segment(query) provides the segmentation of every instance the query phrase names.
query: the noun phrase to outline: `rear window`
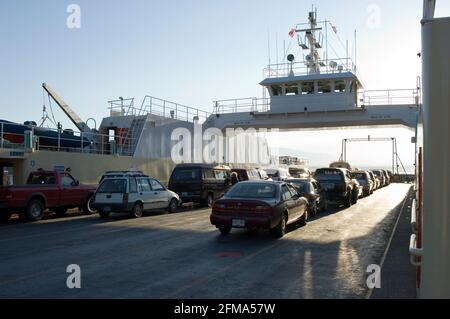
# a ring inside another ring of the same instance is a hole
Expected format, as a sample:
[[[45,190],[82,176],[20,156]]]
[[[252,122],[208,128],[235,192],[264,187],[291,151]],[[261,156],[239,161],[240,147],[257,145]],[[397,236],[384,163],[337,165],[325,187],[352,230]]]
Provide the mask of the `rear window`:
[[[364,173],[351,173],[351,176],[356,179],[361,180],[365,180],[367,179],[367,175]]]
[[[379,177],[380,175],[381,177],[381,172],[379,171],[373,171],[374,175]]]
[[[201,180],[201,169],[199,168],[176,168],[173,172],[171,177],[171,181],[177,182],[178,181],[194,181]]]
[[[315,174],[315,179],[319,181],[342,181],[343,179],[343,175],[342,171],[338,170],[328,169],[323,169],[321,170],[317,170]]]
[[[273,198],[276,196],[276,189],[275,185],[269,184],[244,183],[238,183],[227,192],[227,197],[236,198],[248,198],[252,199]]]
[[[126,180],[124,179],[105,179],[98,188],[97,193],[126,193]]]
[[[310,183],[306,181],[288,181],[292,184],[301,192],[309,192],[310,190]]]
[[[56,180],[54,175],[52,174],[31,174],[28,179],[27,184],[38,185],[52,185],[56,184]]]

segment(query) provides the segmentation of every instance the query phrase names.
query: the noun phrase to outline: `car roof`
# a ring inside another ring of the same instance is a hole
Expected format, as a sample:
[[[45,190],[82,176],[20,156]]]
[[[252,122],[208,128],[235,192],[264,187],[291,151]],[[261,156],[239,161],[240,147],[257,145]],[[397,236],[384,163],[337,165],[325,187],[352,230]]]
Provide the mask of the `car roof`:
[[[208,164],[202,163],[185,163],[181,164],[177,164],[175,168],[208,168],[215,169],[230,170],[230,167],[223,165]]]
[[[150,177],[141,172],[124,171],[120,171],[114,172],[111,171],[106,173],[101,177],[106,178],[117,178],[136,177]]]

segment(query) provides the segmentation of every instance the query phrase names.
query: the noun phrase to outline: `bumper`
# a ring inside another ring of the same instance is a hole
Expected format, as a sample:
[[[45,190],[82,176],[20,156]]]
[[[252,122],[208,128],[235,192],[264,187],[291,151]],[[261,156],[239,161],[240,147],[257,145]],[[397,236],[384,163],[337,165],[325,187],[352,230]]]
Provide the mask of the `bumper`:
[[[202,199],[201,195],[191,195],[183,196],[179,195],[180,199],[182,203],[188,203],[192,202],[195,203],[199,203],[203,200]]]
[[[98,203],[94,203],[93,206],[94,209],[98,211],[102,211],[119,212],[131,212],[133,204],[129,203],[123,204],[118,204]]]
[[[279,217],[278,219],[274,217],[270,216],[234,216],[220,215],[212,213],[210,217],[211,224],[217,227],[248,228],[253,229],[253,228],[264,229],[270,229],[275,227],[279,222]],[[233,220],[245,220],[245,226],[241,227],[237,227],[233,226]]]

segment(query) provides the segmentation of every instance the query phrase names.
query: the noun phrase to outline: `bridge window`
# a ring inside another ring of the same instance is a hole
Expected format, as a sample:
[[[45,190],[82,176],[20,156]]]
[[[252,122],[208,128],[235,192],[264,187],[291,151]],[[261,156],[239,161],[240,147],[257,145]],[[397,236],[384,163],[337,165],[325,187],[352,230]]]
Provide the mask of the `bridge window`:
[[[286,91],[286,95],[289,96],[294,95],[298,95],[299,93],[298,85],[296,84],[292,85],[286,85],[285,87]]]
[[[314,82],[303,82],[302,85],[302,94],[304,95],[309,94],[313,94],[314,92]]]
[[[341,92],[345,92],[346,85],[344,80],[337,80],[335,83],[335,89],[334,91],[338,93]]]
[[[272,95],[274,96],[278,96],[282,95],[282,90],[281,86],[277,86],[275,85],[271,87],[272,91]]]
[[[318,93],[330,93],[331,91],[331,82],[327,81],[319,81],[318,84]]]

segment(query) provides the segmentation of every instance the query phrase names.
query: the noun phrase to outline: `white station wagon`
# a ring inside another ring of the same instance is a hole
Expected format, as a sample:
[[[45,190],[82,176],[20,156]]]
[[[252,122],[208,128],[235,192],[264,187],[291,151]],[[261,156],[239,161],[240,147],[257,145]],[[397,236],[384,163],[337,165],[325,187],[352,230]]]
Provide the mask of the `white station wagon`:
[[[151,211],[166,210],[172,213],[176,212],[181,203],[179,196],[162,185],[159,181],[140,172],[108,172],[102,178],[96,192],[93,206],[99,213],[102,218],[106,218],[113,212],[129,212],[132,217],[138,218],[142,217],[145,211]]]

